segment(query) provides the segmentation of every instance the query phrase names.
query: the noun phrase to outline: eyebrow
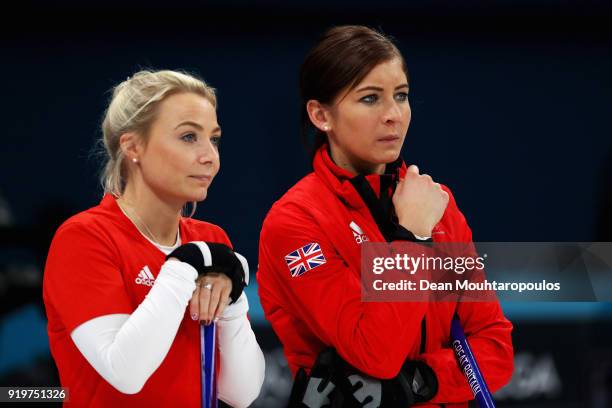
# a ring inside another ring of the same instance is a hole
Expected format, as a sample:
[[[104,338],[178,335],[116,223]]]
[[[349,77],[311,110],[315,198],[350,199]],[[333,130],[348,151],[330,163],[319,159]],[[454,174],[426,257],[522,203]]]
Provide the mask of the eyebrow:
[[[200,130],[203,130],[203,127],[199,124],[195,122],[191,121],[186,121],[182,122],[175,127],[175,129],[178,129],[179,127],[189,125],[194,127]],[[212,133],[219,132],[221,131],[221,128],[218,126],[212,130]]]
[[[384,89],[380,87],[372,86],[366,86],[362,88],[356,90],[356,92],[371,91],[375,91],[382,92]],[[408,88],[408,84],[403,84],[396,87],[395,86],[395,90],[397,90],[403,88]]]
[[[199,124],[195,122],[191,121],[185,121],[183,122],[182,122],[175,127],[175,129],[177,129],[182,126],[189,125],[197,128],[201,130],[204,128]]]

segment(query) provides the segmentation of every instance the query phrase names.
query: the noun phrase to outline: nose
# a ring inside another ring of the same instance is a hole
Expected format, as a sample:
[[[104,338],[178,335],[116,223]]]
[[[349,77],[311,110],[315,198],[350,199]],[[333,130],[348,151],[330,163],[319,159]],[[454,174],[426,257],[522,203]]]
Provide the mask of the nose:
[[[213,165],[218,164],[219,160],[219,155],[218,151],[216,147],[212,142],[212,141],[208,139],[203,143],[199,147],[197,151],[197,159],[198,163],[204,165],[208,165],[212,164]]]
[[[384,109],[384,113],[382,118],[384,123],[392,123],[397,122],[401,120],[402,112],[397,102],[394,100],[387,103]]]

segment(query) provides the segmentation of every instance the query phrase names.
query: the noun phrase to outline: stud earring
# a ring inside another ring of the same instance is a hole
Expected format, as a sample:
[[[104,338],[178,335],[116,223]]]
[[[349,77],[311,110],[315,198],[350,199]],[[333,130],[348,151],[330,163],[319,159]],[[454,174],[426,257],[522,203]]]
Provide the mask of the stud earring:
[[[132,158],[132,162],[134,163],[138,163],[138,159],[136,158]]]
[[[328,125],[324,125],[323,128],[324,131],[329,131],[330,127]]]

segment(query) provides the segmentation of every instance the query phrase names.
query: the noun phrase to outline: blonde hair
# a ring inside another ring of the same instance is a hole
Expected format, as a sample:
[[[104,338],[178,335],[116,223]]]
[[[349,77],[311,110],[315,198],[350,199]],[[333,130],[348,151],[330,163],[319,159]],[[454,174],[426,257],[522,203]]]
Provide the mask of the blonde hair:
[[[216,108],[217,104],[215,90],[198,77],[184,72],[165,70],[154,71],[142,70],[130,77],[113,88],[112,97],[103,119],[102,126],[102,142],[105,152],[106,160],[101,177],[101,181],[104,192],[117,197],[122,196],[127,180],[126,169],[124,165],[124,156],[119,143],[121,135],[128,132],[135,132],[146,141],[148,131],[157,114],[159,103],[167,97],[175,93],[190,92],[203,96]],[[195,210],[195,204],[192,214]]]

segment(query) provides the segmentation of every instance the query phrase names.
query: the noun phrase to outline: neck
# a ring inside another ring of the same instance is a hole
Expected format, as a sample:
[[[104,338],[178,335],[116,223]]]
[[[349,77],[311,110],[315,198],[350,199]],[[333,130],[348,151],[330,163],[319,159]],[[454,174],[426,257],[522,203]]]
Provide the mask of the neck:
[[[136,182],[127,184],[124,192],[118,200],[123,209],[127,211],[129,217],[138,227],[140,231],[159,244],[167,246],[172,246],[176,242],[180,219],[183,203],[164,200],[147,187],[140,183]]]
[[[330,144],[330,157],[335,164],[344,169],[354,174],[368,175],[373,174],[383,175],[386,164],[369,163],[357,158],[351,157],[338,148]]]

